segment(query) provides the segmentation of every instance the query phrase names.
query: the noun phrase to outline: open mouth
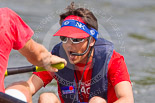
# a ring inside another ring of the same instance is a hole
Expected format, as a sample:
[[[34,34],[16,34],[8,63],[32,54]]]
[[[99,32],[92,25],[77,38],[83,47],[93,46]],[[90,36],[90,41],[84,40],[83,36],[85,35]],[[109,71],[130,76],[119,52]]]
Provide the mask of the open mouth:
[[[68,51],[70,61],[71,60],[75,60],[75,57],[77,56],[71,54],[76,53],[72,51]]]
[[[73,51],[69,51],[69,53],[71,56],[74,52]]]

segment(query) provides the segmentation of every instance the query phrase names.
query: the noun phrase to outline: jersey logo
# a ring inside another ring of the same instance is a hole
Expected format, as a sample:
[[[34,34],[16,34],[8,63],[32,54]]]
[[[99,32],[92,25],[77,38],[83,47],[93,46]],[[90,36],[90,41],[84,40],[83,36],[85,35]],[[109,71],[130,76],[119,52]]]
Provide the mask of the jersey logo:
[[[64,87],[61,87],[62,93],[63,94],[68,94],[75,93],[75,89],[74,86],[68,86]]]

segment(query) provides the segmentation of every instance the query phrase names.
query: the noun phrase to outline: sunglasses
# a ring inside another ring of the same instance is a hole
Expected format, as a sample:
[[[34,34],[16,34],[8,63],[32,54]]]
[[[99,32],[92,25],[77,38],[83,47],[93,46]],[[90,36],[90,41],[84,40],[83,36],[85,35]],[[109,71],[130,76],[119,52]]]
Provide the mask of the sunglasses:
[[[84,41],[86,39],[82,38],[83,39],[77,38],[69,38],[64,36],[60,36],[60,38],[63,43],[67,43],[68,39],[70,39],[70,40],[73,44],[77,44]]]

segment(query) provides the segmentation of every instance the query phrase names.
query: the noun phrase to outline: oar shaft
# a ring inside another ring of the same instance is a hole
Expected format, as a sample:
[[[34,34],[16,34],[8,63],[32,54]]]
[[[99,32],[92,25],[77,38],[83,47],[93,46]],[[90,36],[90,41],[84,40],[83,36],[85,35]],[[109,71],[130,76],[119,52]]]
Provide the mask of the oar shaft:
[[[38,67],[33,65],[31,66],[19,67],[11,68],[7,68],[6,73],[5,71],[5,76],[10,75],[22,73],[31,72],[36,72],[45,71],[47,70],[42,67]],[[64,63],[60,63],[56,64],[52,64],[51,66],[60,70],[64,68],[65,64],[64,66]]]
[[[13,75],[13,74],[17,74],[17,73],[35,72],[36,71],[36,66],[25,66],[25,67],[8,68],[6,73],[5,73],[5,77],[6,75]],[[7,74],[6,74],[7,73]]]

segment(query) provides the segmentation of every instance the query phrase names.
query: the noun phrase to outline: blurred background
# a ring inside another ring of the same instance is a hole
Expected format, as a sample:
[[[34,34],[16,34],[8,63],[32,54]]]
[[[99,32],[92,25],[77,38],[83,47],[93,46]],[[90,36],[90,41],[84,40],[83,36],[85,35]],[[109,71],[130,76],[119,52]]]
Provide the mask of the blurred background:
[[[100,36],[109,40],[113,42],[115,46],[115,50],[124,56],[128,69],[132,83],[135,103],[154,103],[155,89],[155,64],[154,66],[155,58],[155,2],[154,0],[0,0],[0,8],[5,7],[10,8],[20,15],[23,20],[36,32],[33,36],[33,39],[38,42],[42,44],[50,51],[51,51],[54,45],[59,42],[58,38],[52,36],[60,27],[58,22],[59,20],[59,14],[63,13],[65,8],[73,1],[75,1],[77,7],[85,7],[92,11],[98,19]],[[9,60],[8,67],[14,67],[25,66],[32,65],[16,51],[12,50]],[[26,73],[5,77],[5,87],[11,83],[16,81],[27,80],[31,75],[31,73]],[[56,81],[52,81],[46,88],[43,88],[33,96],[33,102],[36,103],[40,94],[40,93],[49,91],[57,93]]]

